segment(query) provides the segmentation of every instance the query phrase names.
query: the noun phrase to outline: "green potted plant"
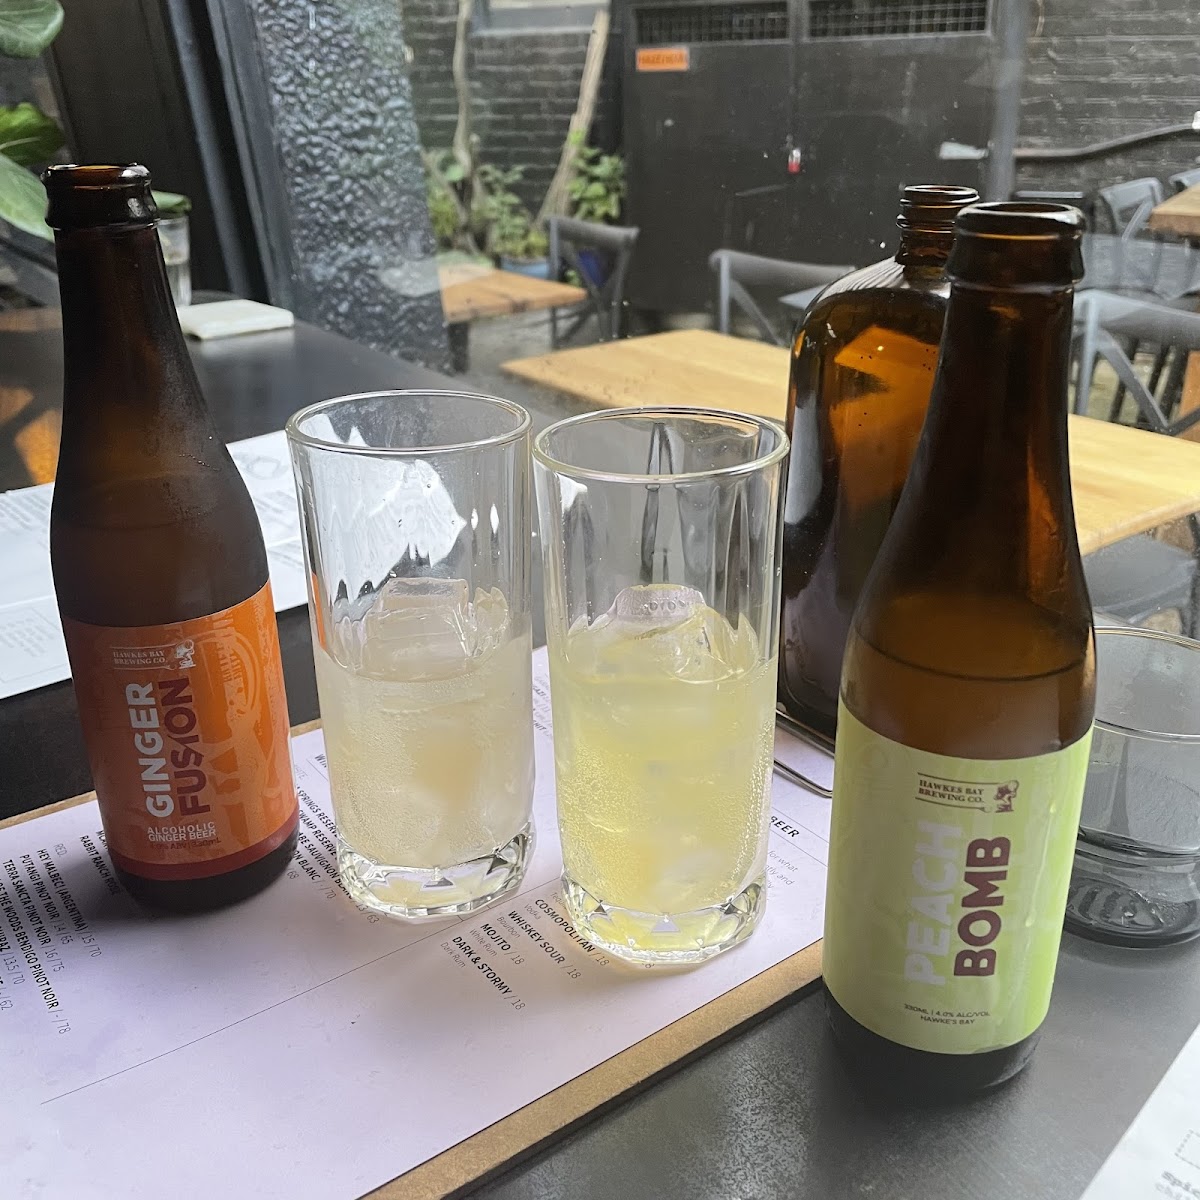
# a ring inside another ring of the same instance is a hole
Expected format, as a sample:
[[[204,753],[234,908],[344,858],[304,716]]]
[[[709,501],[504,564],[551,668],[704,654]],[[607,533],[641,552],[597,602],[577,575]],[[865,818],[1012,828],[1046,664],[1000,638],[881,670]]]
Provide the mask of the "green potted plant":
[[[548,277],[547,238],[534,224],[530,213],[513,188],[523,177],[523,167],[504,169],[483,163],[478,170],[480,187],[478,212],[485,231],[484,242],[486,252],[496,259],[501,268],[541,278]]]
[[[546,236],[535,224],[523,202],[513,189],[523,176],[523,167],[504,169],[481,162],[468,174],[449,149],[425,152],[428,210],[440,257],[444,260],[449,256],[484,259],[509,270],[545,277],[548,273]]]
[[[576,219],[600,223],[614,223],[619,219],[626,192],[625,165],[623,157],[618,153],[608,154],[593,146],[586,145],[581,132],[570,135],[576,147],[574,159],[574,175],[568,187],[568,193],[571,203],[570,215]]]
[[[55,121],[30,102],[22,102],[12,106],[0,106],[0,220],[32,235],[49,238],[52,234],[45,222],[46,199],[43,186],[29,168],[46,163],[64,143],[63,133]],[[63,11],[57,0],[0,0],[0,56],[24,59],[36,58],[50,45],[62,26]]]
[[[45,165],[66,142],[58,122],[28,101],[0,107],[0,220],[28,234],[50,240],[52,232],[45,221],[46,195],[34,168]],[[0,0],[0,56],[31,60],[45,51],[60,31],[64,13],[57,0]],[[190,250],[187,215],[191,206],[188,198],[178,193],[157,191],[153,193],[160,216],[159,232],[173,294],[179,304],[190,303]]]
[[[613,223],[619,220],[626,192],[625,165],[623,157],[617,153],[608,154],[595,147],[584,144],[584,134],[577,132],[570,135],[575,147],[573,166],[574,173],[568,188],[571,216],[580,220],[601,223]],[[580,265],[595,286],[602,286],[611,270],[611,263],[601,251],[582,249],[579,253]]]

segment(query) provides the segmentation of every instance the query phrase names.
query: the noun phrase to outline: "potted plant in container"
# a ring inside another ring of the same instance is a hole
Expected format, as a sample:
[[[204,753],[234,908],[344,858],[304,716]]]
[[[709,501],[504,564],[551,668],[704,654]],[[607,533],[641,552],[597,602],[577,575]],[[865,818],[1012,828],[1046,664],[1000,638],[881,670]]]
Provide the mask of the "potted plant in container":
[[[570,216],[580,220],[601,223],[614,223],[619,219],[626,192],[625,162],[619,153],[606,154],[596,147],[584,144],[583,133],[577,132],[570,136],[575,145],[574,174],[568,187],[568,194],[571,204]],[[600,251],[585,249],[579,251],[580,265],[596,287],[602,286],[611,270],[611,262]]]
[[[486,228],[485,243],[487,251],[496,258],[501,268],[541,278],[548,277],[547,238],[543,232],[535,226],[528,210],[512,188],[522,177],[524,168],[514,167],[506,170],[486,164],[479,167],[481,217]]]
[[[544,278],[548,275],[547,240],[512,187],[523,177],[523,167],[503,168],[480,162],[468,175],[450,150],[437,150],[424,154],[427,174],[427,202],[433,231],[440,255],[484,260],[505,269]]]

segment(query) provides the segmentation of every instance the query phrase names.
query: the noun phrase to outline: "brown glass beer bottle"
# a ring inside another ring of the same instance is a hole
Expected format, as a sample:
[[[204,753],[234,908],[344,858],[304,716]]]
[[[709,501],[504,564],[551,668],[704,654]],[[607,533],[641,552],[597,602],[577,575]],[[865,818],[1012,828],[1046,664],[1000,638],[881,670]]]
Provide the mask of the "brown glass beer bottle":
[[[949,290],[945,269],[956,213],[979,198],[973,189],[953,186],[927,185],[904,188],[898,224],[902,235],[896,257],[859,270],[830,285],[810,308],[793,346],[786,426],[792,439],[785,509],[782,576],[779,701],[792,717],[830,739],[834,736],[843,653],[853,610],[899,499],[925,416]]]
[[[840,1048],[862,1072],[918,1096],[973,1092],[1006,1080],[1028,1061],[1049,1005],[1080,809],[1094,707],[1094,657],[1091,613],[1076,536],[1068,468],[1067,387],[1073,284],[1082,276],[1080,213],[1063,205],[979,204],[961,212],[947,269],[953,283],[929,411],[907,485],[855,614],[846,652],[838,726],[824,952],[828,1013]]]
[[[83,729],[111,860],[129,893],[148,904],[181,911],[215,907],[248,897],[276,878],[291,858],[296,841],[297,807],[290,762],[286,700],[263,538],[247,489],[211,420],[179,328],[159,246],[148,172],[140,166],[69,166],[47,170],[48,220],[55,231],[63,318],[65,375],[62,439],[51,521],[51,554],[55,584]]]

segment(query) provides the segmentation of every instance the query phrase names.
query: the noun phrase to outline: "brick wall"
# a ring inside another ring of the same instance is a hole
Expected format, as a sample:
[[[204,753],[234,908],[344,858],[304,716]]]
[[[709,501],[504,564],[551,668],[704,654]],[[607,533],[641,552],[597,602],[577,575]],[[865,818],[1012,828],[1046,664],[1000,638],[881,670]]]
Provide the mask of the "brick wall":
[[[586,28],[528,29],[474,29],[469,42],[468,69],[474,96],[474,131],[480,138],[481,158],[502,168],[525,167],[525,177],[518,190],[530,208],[537,208],[553,175],[576,103],[589,34]],[[451,71],[456,9],[455,0],[402,0],[407,38],[412,52],[410,72],[418,124],[425,148],[450,147],[457,119],[457,106]]]
[[[1073,146],[1189,121],[1200,105],[1200,2],[1196,0],[1043,0],[1033,5],[1031,34],[1021,103],[1020,144],[1030,146]],[[1200,164],[1200,138],[1175,138],[1084,162],[1022,164],[1017,171],[1017,187],[1088,188],[1146,175],[1162,178]]]
[[[589,34],[585,28],[541,31],[494,31],[473,38],[473,76],[477,97],[476,122],[487,159],[502,167],[525,166],[522,193],[530,207],[538,207],[553,176],[577,101]]]
[[[1024,146],[1072,146],[1187,121],[1200,106],[1200,0],[1031,0],[1032,24],[1022,96],[1019,141]],[[503,166],[527,166],[523,195],[529,205],[537,206],[552,175],[575,101],[588,37],[586,29],[473,31],[469,59],[475,102],[475,119],[484,158]],[[456,108],[451,72],[456,0],[402,0],[412,53],[411,76],[418,122],[425,147],[449,146],[455,126]],[[1088,188],[1143,175],[1163,177],[1200,164],[1200,140],[1175,139],[1081,163],[1020,165],[1016,185],[1025,188]],[[600,94],[601,119],[615,103],[611,82]]]

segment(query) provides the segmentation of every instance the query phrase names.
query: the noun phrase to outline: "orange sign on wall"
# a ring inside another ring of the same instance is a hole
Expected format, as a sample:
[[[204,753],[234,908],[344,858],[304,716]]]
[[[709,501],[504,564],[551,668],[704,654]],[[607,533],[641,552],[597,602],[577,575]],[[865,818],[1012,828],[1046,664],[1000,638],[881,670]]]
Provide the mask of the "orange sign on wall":
[[[673,71],[686,71],[690,68],[688,47],[638,48],[636,55],[636,69],[640,72]]]

